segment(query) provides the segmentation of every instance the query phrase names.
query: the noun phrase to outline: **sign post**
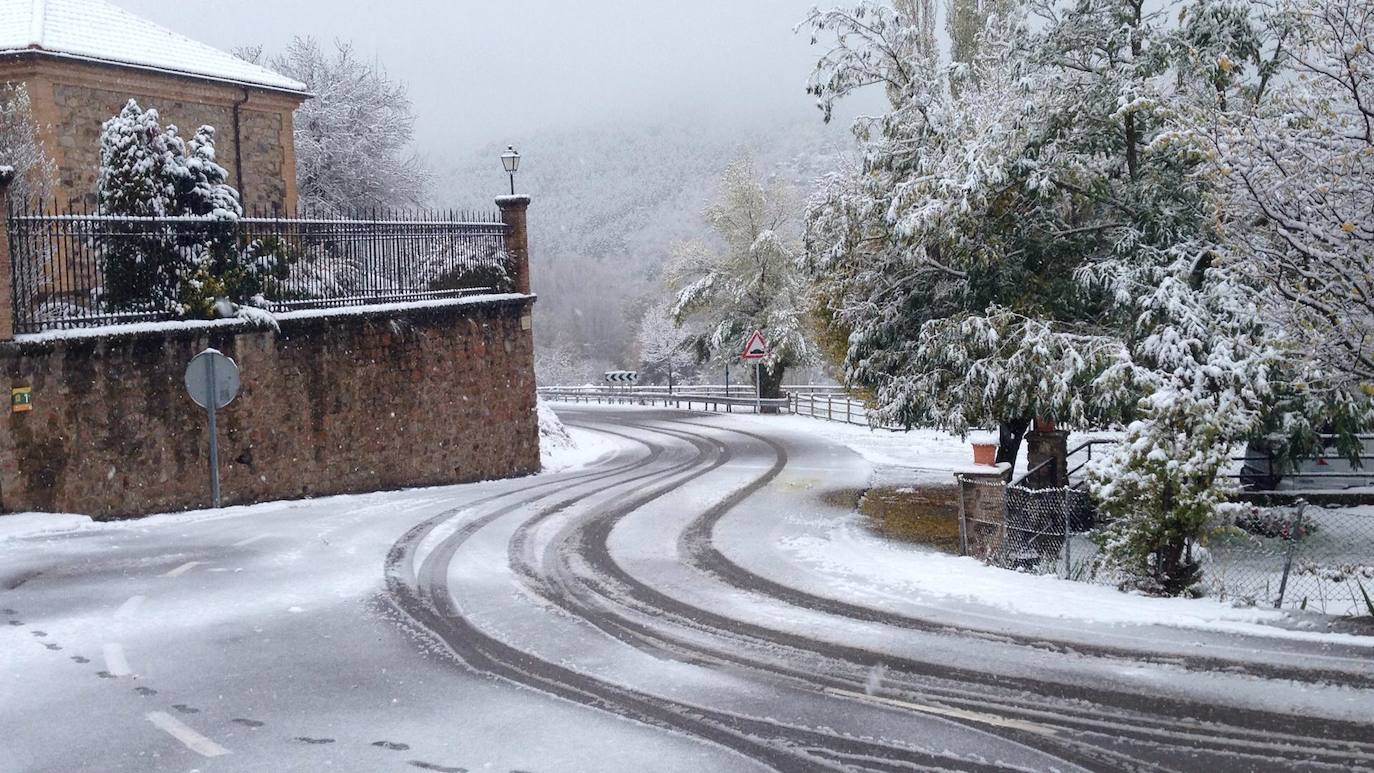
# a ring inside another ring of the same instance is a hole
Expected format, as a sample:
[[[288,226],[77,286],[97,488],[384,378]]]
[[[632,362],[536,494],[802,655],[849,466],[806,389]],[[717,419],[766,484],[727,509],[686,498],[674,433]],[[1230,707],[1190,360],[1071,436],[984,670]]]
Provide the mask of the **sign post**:
[[[185,385],[192,400],[207,411],[209,426],[210,485],[213,508],[220,508],[221,502],[218,454],[217,411],[229,405],[238,394],[241,382],[239,369],[233,360],[213,349],[208,349],[192,359],[185,372]]]
[[[769,354],[768,344],[762,332],[756,330],[749,339],[741,356],[743,360],[756,362],[756,414],[761,414],[761,401],[762,381],[761,370],[762,362]]]

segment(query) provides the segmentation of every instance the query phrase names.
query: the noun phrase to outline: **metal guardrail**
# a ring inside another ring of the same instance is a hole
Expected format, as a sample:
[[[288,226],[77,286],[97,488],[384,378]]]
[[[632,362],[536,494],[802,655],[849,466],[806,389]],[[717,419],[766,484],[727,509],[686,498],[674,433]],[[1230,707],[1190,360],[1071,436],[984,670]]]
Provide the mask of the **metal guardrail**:
[[[629,387],[637,392],[700,396],[704,395],[742,397],[755,397],[755,387],[746,383],[726,386],[722,384],[677,384],[672,387],[644,385],[640,384]],[[839,396],[847,395],[844,387],[835,385],[808,385],[794,384],[782,386],[782,390],[789,394],[831,394]],[[601,391],[610,388],[601,384],[588,384],[580,386],[557,385],[538,388],[542,392],[548,391],[567,392]]]
[[[538,394],[547,399],[571,402],[652,405],[723,412],[747,411],[763,408],[847,424],[886,429],[900,429],[874,423],[867,404],[848,395],[841,386],[791,385],[782,387],[787,397],[759,401],[754,395],[754,387],[745,385],[684,385],[671,388],[638,386],[624,389],[591,386],[575,387],[540,387]]]
[[[795,414],[862,426],[889,428],[875,422],[866,403],[843,394],[827,393],[798,394],[789,392],[790,410]]]
[[[681,409],[721,412],[756,412],[762,409],[788,410],[790,401],[786,398],[760,400],[754,397],[701,394],[656,392],[639,389],[628,390],[572,388],[541,388],[537,391],[542,398],[563,402],[652,406],[659,405]]]

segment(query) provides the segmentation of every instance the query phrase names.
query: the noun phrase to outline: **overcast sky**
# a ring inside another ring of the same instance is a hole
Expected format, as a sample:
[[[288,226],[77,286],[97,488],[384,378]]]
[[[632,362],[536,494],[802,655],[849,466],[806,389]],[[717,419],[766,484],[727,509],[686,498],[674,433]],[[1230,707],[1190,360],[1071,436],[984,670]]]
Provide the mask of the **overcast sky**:
[[[816,54],[806,35],[791,32],[816,0],[518,0],[503,3],[451,0],[114,0],[117,4],[189,36],[225,49],[261,43],[270,51],[282,48],[295,34],[351,41],[360,55],[379,59],[394,77],[408,82],[419,119],[418,136],[430,156],[451,156],[528,131],[530,127],[580,127],[609,122],[652,123],[670,119],[755,122],[760,116],[816,122],[819,115],[803,88]]]

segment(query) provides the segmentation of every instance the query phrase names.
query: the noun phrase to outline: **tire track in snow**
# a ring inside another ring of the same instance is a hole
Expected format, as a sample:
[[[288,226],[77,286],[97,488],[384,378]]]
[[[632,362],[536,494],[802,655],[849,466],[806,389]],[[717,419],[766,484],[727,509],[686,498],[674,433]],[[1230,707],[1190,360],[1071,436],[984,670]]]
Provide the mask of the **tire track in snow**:
[[[1339,730],[1328,743],[1287,732],[1294,724],[1290,716],[1240,710],[1174,700],[1162,708],[1156,695],[1143,700],[1130,694],[1076,689],[1076,699],[1086,693],[1099,705],[1086,711],[1079,707],[1068,713],[1092,718],[1086,722],[1070,723],[1064,728],[1078,733],[1108,730],[1112,735],[1127,734],[1149,743],[1183,743],[1191,751],[1209,747],[1218,754],[1247,757],[1246,750],[1260,745],[1271,754],[1257,759],[1272,761],[1273,754],[1297,761],[1325,755],[1328,764],[1341,767],[1353,761],[1374,761],[1374,745],[1359,742],[1368,729],[1346,723],[1321,723]],[[712,624],[729,639],[738,640],[741,627],[758,634],[760,630],[736,620],[714,616],[709,611],[679,602],[636,581],[615,564],[605,544],[613,524],[630,511],[609,513],[594,525],[595,532],[588,540],[586,530],[571,551],[589,561],[604,576],[613,577],[621,587],[605,594],[609,599],[649,595],[643,612],[656,615],[670,614],[692,625]],[[778,459],[768,473],[705,513],[693,525],[709,545],[709,533],[715,522],[741,501],[770,482],[786,465],[786,450],[769,439],[728,429],[772,446]],[[990,683],[999,689],[1051,696],[1064,692],[1066,686],[1041,682],[1008,684],[1008,680],[977,672],[958,672],[958,692],[966,693],[968,682]],[[1008,703],[970,702],[965,695],[962,702],[981,708],[1033,714],[1032,721],[1059,720],[1067,702],[1058,700],[1049,712],[1043,706],[1033,709]],[[816,652],[817,643],[762,628],[763,640],[775,646],[794,646]],[[927,664],[916,664],[882,656],[885,665],[897,661],[907,675],[927,677],[950,674],[953,670],[938,664],[934,674]],[[1120,704],[1125,697],[1129,713],[1115,722],[1100,722],[1103,697],[1112,698],[1105,705]],[[862,663],[865,656],[871,663],[875,653],[825,646],[823,654]],[[1201,723],[1168,722],[1161,726],[1155,723],[1153,715],[1195,716],[1199,708],[1209,715]],[[1260,728],[1239,728],[1226,721],[1242,714],[1247,721],[1260,720]],[[662,636],[644,627],[634,633],[642,639]],[[746,582],[733,584],[742,590],[758,593],[758,587]],[[885,622],[882,613],[860,607],[866,616],[878,615],[874,622]],[[689,657],[712,656],[721,658],[721,653],[696,650]],[[738,664],[755,665],[734,656],[723,658]],[[950,633],[949,627],[940,627],[938,633]],[[551,555],[566,552],[550,549]],[[577,614],[576,607],[564,607]]]

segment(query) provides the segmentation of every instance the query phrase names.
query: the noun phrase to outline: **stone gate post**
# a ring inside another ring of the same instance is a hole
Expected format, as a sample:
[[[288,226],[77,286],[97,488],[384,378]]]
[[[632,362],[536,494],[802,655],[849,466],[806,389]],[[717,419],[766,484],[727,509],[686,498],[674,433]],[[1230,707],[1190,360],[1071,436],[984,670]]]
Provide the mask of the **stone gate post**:
[[[506,249],[510,259],[510,270],[515,292],[525,294],[531,293],[531,285],[529,263],[529,250],[527,228],[527,210],[531,200],[527,195],[498,196],[496,203],[500,210],[502,222],[510,229],[506,239]]]
[[[13,168],[0,166],[0,341],[9,341],[14,339],[13,279],[14,273],[8,228],[9,200],[9,192],[15,173]]]
[[[1034,473],[1027,480],[1028,487],[1034,489],[1063,488],[1069,486],[1067,459],[1069,432],[1053,428],[1053,424],[1037,422],[1036,428],[1025,436],[1028,455],[1028,469],[1034,469],[1042,463],[1046,465]]]

